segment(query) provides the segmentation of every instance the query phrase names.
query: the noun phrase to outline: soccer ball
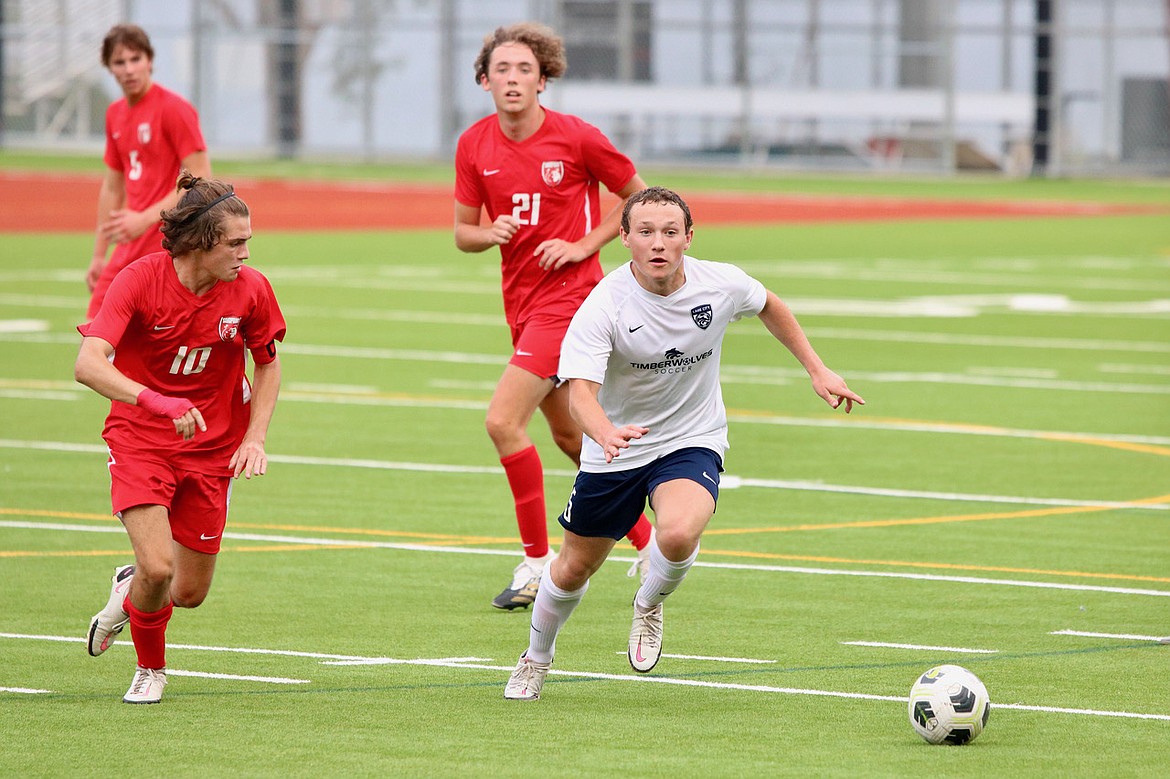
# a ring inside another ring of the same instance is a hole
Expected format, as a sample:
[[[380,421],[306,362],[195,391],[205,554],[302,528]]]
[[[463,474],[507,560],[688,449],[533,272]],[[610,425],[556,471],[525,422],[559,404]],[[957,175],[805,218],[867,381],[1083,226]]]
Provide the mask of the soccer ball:
[[[990,713],[991,703],[985,686],[971,671],[956,665],[941,665],[930,669],[920,676],[910,690],[908,708],[910,723],[918,734],[929,743],[960,745],[975,740],[985,727]]]

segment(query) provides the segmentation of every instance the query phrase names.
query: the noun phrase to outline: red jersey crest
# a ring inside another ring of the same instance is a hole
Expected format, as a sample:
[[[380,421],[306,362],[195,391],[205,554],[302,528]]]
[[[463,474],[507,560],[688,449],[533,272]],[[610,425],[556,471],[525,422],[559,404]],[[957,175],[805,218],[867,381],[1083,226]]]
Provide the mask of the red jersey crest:
[[[152,136],[150,123],[144,122],[138,125],[137,130],[138,139],[141,144],[149,144]]]
[[[541,168],[541,173],[544,183],[551,187],[555,187],[559,185],[564,177],[564,162],[559,161],[543,161]]]
[[[221,317],[218,326],[219,336],[222,341],[229,342],[234,340],[238,334],[241,317]]]

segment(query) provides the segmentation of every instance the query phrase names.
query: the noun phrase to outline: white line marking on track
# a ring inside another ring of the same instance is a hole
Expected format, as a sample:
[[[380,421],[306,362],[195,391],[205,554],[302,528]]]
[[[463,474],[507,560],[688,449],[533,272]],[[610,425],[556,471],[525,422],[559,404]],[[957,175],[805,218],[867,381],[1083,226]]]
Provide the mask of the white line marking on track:
[[[890,648],[931,651],[941,651],[957,653],[986,654],[995,654],[1000,650],[923,645],[864,641],[841,641],[840,644],[847,645],[880,648]]]
[[[952,576],[920,573],[839,569],[823,569],[806,567],[714,562],[699,560],[693,566],[729,570],[749,570],[779,573],[880,578],[1031,588],[1141,596],[1170,597],[1170,590],[1159,590],[1093,585],[962,576]],[[362,540],[225,532],[224,539],[349,548],[371,548],[455,554],[466,554],[500,556],[513,556],[514,552],[508,550],[441,546]],[[108,526],[101,528],[83,525],[68,525],[55,523],[22,522],[5,520],[0,522],[0,527],[14,527],[26,529],[49,529],[66,531],[124,533],[120,526]],[[633,563],[637,558],[626,556],[609,557],[606,562]]]
[[[1052,635],[1059,635],[1098,638],[1162,642],[1166,640],[1167,636],[1157,636],[1130,634],[1121,634],[1090,632],[1078,631],[1070,629],[1049,632]]]
[[[907,697],[838,691],[742,684],[657,676],[605,673],[551,669],[549,674],[564,677],[660,684],[679,686],[822,697],[906,703]],[[169,649],[300,657],[322,659],[362,661],[379,659],[358,656],[255,648],[239,648],[175,644],[167,645]],[[1170,714],[1143,713],[1014,704],[992,704],[998,709],[1095,716],[1170,721]],[[512,666],[421,659],[411,660],[390,660],[391,664],[422,665],[463,669],[509,672],[513,670]],[[81,638],[45,635],[0,633],[0,638],[53,641],[81,643]]]

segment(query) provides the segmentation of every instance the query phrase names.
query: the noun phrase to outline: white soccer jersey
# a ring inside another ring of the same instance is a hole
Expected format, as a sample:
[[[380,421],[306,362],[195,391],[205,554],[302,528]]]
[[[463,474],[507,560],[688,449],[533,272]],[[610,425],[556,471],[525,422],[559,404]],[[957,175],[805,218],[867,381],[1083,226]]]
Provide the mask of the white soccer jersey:
[[[669,296],[655,295],[639,285],[628,263],[608,274],[590,294],[574,317],[563,342],[558,374],[561,379],[585,379],[602,384],[598,400],[610,420],[617,426],[632,424],[650,429],[607,465],[601,446],[585,436],[580,469],[596,473],[639,468],[668,453],[690,447],[705,447],[723,456],[728,448],[726,415],[719,379],[722,340],[729,322],[760,313],[767,299],[764,285],[733,265],[684,257],[684,262],[685,284]]]

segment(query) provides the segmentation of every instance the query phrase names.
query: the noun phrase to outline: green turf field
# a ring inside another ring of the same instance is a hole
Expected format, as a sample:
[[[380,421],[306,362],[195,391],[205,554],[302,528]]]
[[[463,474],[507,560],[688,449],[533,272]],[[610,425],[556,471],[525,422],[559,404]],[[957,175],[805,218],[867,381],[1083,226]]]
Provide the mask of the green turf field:
[[[503,685],[527,639],[528,612],[501,613],[488,606],[518,560],[509,493],[481,419],[508,351],[498,292],[498,254],[460,255],[448,232],[256,234],[251,262],[271,278],[289,322],[282,395],[269,437],[270,474],[237,487],[213,593],[199,610],[177,612],[168,629],[170,682],[161,706],[122,705],[135,661],[128,639],[95,660],[81,643],[90,616],[104,603],[113,566],[130,561],[128,539],[108,513],[108,480],[100,431],[107,403],[71,380],[91,237],[84,233],[0,236],[0,753],[0,775],[333,776],[1153,776],[1165,771],[1170,713],[1170,619],[1170,218],[1159,216],[942,221],[734,228],[697,225],[692,255],[739,263],[791,304],[821,354],[869,403],[846,418],[817,400],[797,364],[753,319],[732,326],[722,366],[732,445],[718,511],[688,582],[666,603],[665,658],[649,676],[636,678],[623,657],[635,581],[625,576],[633,553],[620,545],[558,641],[558,656],[539,703],[504,702]],[[1165,185],[1079,182],[898,182],[757,179],[760,188],[849,193],[1170,203]],[[909,727],[904,699],[917,675],[939,662],[967,666],[987,684],[994,705],[987,732],[967,747],[929,747]],[[531,427],[548,469],[550,528],[573,479],[538,418]],[[659,173],[653,179],[683,191],[744,182]],[[607,268],[621,262],[620,245],[604,253]]]

